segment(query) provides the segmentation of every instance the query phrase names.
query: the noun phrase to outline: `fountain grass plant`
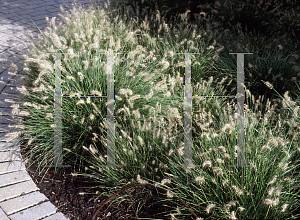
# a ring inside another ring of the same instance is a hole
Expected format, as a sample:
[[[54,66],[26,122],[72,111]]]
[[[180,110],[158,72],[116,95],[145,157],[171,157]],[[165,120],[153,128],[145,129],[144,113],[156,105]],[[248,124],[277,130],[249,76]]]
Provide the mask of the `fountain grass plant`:
[[[183,152],[184,146],[184,54],[174,54],[187,51],[201,54],[191,54],[193,96],[223,96],[236,94],[236,60],[232,58],[224,59],[221,66],[222,52],[228,39],[234,39],[227,31],[222,34],[214,32],[208,24],[206,29],[185,23],[187,14],[181,16],[180,23],[172,27],[167,24],[157,11],[150,22],[146,20],[140,24],[128,13],[124,16],[113,10],[107,10],[107,4],[105,8],[73,9],[72,13],[66,12],[60,16],[64,22],[56,23],[54,18],[50,21],[48,29],[31,44],[31,50],[24,58],[27,74],[25,87],[18,88],[24,95],[22,106],[15,106],[11,114],[24,117],[20,143],[27,147],[27,152],[22,156],[29,167],[31,161],[37,161],[40,168],[45,169],[47,165],[53,164],[54,154],[54,72],[55,52],[61,51],[62,89],[62,95],[73,95],[73,98],[62,98],[63,164],[74,166],[74,176],[85,176],[96,182],[100,188],[107,189],[108,196],[127,186],[139,183],[149,183],[167,189],[167,195],[159,200],[160,204],[169,206],[173,213],[163,213],[173,219],[187,219],[191,214],[187,208],[173,199],[174,195],[182,199],[200,218],[219,219],[290,219],[299,217],[299,179],[298,175],[299,147],[299,97],[294,101],[290,99],[287,92],[277,100],[267,100],[264,107],[259,103],[264,99],[261,95],[257,101],[246,86],[245,125],[245,160],[251,167],[229,167],[236,164],[235,146],[236,142],[236,103],[234,99],[193,98],[192,131],[193,136],[192,157],[193,164],[201,166],[193,168],[177,167],[184,164]],[[106,168],[101,166],[106,165],[106,99],[100,97],[107,94],[106,71],[107,59],[104,53],[109,51],[122,54],[115,55],[114,63],[115,95],[115,146],[116,164],[125,166],[120,168]],[[234,49],[238,52],[255,51],[255,46],[251,46],[250,37],[244,35]],[[264,81],[266,88],[276,92],[273,85],[269,81]],[[257,60],[245,57],[249,65],[254,65]],[[115,200],[131,199],[125,195],[119,195]],[[98,98],[78,98],[77,96],[94,95]],[[158,27],[156,37],[149,25]]]

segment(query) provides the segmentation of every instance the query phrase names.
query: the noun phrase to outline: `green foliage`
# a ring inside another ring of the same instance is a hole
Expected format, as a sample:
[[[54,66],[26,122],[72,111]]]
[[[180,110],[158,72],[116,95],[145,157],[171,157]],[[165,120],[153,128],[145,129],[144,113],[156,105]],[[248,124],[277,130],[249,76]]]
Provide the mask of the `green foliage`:
[[[54,155],[54,91],[53,84],[55,55],[46,52],[64,51],[61,57],[63,95],[99,95],[94,93],[107,94],[107,55],[96,53],[110,50],[123,56],[114,56],[115,104],[115,146],[116,164],[125,166],[121,168],[102,167],[106,164],[107,111],[105,98],[94,99],[73,97],[62,99],[63,143],[63,164],[74,166],[74,175],[90,176],[101,188],[109,188],[110,193],[119,188],[145,181],[160,185],[169,191],[166,198],[161,198],[161,204],[169,203],[180,208],[182,218],[187,219],[191,214],[188,209],[172,199],[172,193],[186,202],[197,215],[212,219],[248,219],[291,219],[299,216],[299,146],[299,95],[300,87],[296,83],[299,78],[299,56],[289,39],[266,39],[262,33],[248,33],[236,24],[243,22],[248,29],[247,16],[251,16],[256,7],[245,4],[249,11],[240,11],[228,27],[224,21],[217,23],[217,13],[195,19],[194,24],[189,24],[187,18],[183,16],[170,24],[166,24],[151,1],[114,1],[109,10],[93,9],[63,16],[66,24],[57,26],[52,21],[52,29],[45,33],[51,42],[35,41],[36,46],[25,59],[27,77],[24,102],[21,108],[24,119],[23,135],[20,142],[28,148],[26,159],[38,162],[41,167],[52,164]],[[192,130],[193,140],[191,161],[200,167],[184,168],[184,115],[183,100],[184,54],[173,54],[185,51],[196,54],[191,55],[193,95],[204,96],[236,95],[236,57],[228,52],[252,52],[254,55],[245,55],[245,84],[246,88],[245,119],[245,148],[246,162],[253,167],[230,167],[236,163],[235,151],[236,139],[235,100],[203,98],[192,99]],[[166,5],[170,15],[184,12],[184,1],[158,1],[157,5]],[[214,3],[213,7],[224,7],[222,16],[230,18],[233,0],[230,5]],[[266,102],[261,100],[260,95],[273,99],[274,106],[268,106]],[[262,11],[272,15],[272,10],[266,6]],[[140,13],[139,9],[151,9],[149,13]],[[263,32],[265,26],[254,19]],[[133,6],[134,10],[125,10],[127,4]],[[190,0],[188,7],[196,8]],[[266,21],[272,24],[270,17],[266,16]],[[276,100],[274,94],[281,98]]]

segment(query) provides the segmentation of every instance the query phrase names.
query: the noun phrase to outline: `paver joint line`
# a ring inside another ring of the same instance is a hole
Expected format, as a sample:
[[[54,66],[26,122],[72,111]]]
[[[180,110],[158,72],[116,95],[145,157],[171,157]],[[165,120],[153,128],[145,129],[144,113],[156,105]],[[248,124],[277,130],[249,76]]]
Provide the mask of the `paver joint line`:
[[[18,103],[18,99],[22,96],[16,88],[22,80],[20,76],[24,75],[24,71],[17,71],[14,75],[8,69],[12,63],[16,63],[19,69],[23,69],[22,59],[22,55],[27,53],[28,51],[24,44],[24,36],[28,37],[31,33],[35,37],[40,34],[35,24],[43,31],[47,24],[46,17],[52,18],[53,17],[60,18],[59,13],[61,14],[60,5],[62,5],[65,11],[71,11],[73,7],[73,0],[37,1],[30,1],[17,0],[13,1],[0,1],[1,14],[0,19],[0,117],[0,211],[0,220],[26,220],[30,219],[59,220],[68,220],[62,213],[56,212],[57,208],[41,193],[27,172],[20,153],[20,148],[19,143],[8,149],[9,144],[8,139],[5,134],[12,132],[10,126],[16,123],[18,118],[15,116],[12,121],[11,112],[13,103],[9,102],[5,102],[5,99],[11,99]],[[89,0],[77,0],[77,6],[81,5],[84,9],[89,7]]]

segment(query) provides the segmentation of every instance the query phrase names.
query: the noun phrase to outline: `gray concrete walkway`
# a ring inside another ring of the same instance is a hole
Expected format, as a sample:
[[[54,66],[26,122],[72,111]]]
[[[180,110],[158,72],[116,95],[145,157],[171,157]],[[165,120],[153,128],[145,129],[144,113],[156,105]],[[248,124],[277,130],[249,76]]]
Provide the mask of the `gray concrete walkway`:
[[[9,140],[5,135],[14,130],[10,126],[14,124],[22,124],[21,118],[10,116],[13,105],[21,102],[21,95],[16,86],[20,87],[22,83],[22,77],[24,77],[23,67],[21,57],[27,52],[27,48],[21,43],[24,39],[20,36],[23,34],[27,35],[32,32],[36,37],[38,32],[30,17],[42,31],[46,28],[47,23],[45,18],[49,16],[49,21],[53,16],[60,20],[59,13],[62,13],[59,6],[62,5],[66,11],[72,8],[73,0],[53,0],[49,1],[43,0],[0,0],[0,220],[37,220],[41,219],[48,220],[61,220],[69,218],[61,213],[56,212],[56,208],[39,190],[27,172],[25,166],[22,161],[22,157],[18,140],[19,136],[13,140]],[[80,2],[84,8],[90,4],[89,0],[77,0],[77,6]],[[15,142],[14,148],[7,148],[8,144]],[[17,64],[18,70],[12,66],[10,66],[12,62]]]

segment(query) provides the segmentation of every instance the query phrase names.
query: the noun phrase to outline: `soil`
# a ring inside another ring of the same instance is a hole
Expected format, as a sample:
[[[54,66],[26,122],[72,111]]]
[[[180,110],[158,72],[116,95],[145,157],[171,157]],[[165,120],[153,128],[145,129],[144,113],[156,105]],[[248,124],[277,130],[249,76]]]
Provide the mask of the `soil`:
[[[100,206],[110,197],[102,195],[104,190],[97,188],[85,188],[91,186],[96,186],[89,178],[81,177],[73,177],[71,174],[75,168],[64,168],[58,173],[54,175],[54,168],[50,168],[47,173],[38,171],[36,162],[30,167],[25,166],[29,174],[41,192],[49,199],[51,203],[57,207],[57,212],[61,212],[71,220],[91,220]],[[131,190],[127,190],[119,195],[128,195],[130,199],[119,202],[113,201],[113,199],[106,203],[97,215],[96,220],[104,219],[109,220],[122,219],[126,220],[133,219],[169,219],[170,217],[158,213],[164,213],[169,214],[171,211],[167,206],[156,204],[158,198],[164,196],[156,190],[151,188],[136,187]],[[137,214],[136,211],[140,205],[136,202],[138,200],[147,198],[146,203]],[[22,156],[28,149],[21,145]],[[191,22],[193,22],[193,16],[191,16]],[[78,194],[80,193],[84,193],[84,195]],[[191,217],[187,219],[195,219]],[[45,174],[44,180],[42,179]]]
[[[108,196],[100,195],[105,191],[101,188],[87,188],[87,187],[97,186],[89,177],[74,177],[70,174],[75,172],[73,168],[69,167],[62,168],[55,175],[55,168],[50,168],[48,172],[44,171],[40,172],[36,162],[34,162],[30,167],[26,164],[27,171],[41,192],[49,199],[51,203],[57,207],[57,212],[61,212],[71,220],[92,220],[96,212],[100,207],[109,197]],[[100,211],[95,220],[106,219],[104,220],[122,219],[126,220],[133,219],[168,219],[169,217],[165,215],[171,213],[171,210],[168,210],[166,206],[157,204],[157,197],[163,197],[162,192],[159,192],[155,189],[151,189],[148,187],[136,187],[124,191],[108,202],[104,206]],[[146,199],[147,197],[145,204],[137,214],[136,211],[141,205],[139,206],[138,201]],[[119,202],[115,200],[118,196],[123,196],[126,195],[128,199],[122,200]],[[28,149],[21,145],[21,152],[23,156]],[[80,195],[83,191],[85,195]],[[158,214],[164,212],[167,214]],[[114,194],[110,192],[110,196]],[[32,161],[37,161],[34,158]]]

